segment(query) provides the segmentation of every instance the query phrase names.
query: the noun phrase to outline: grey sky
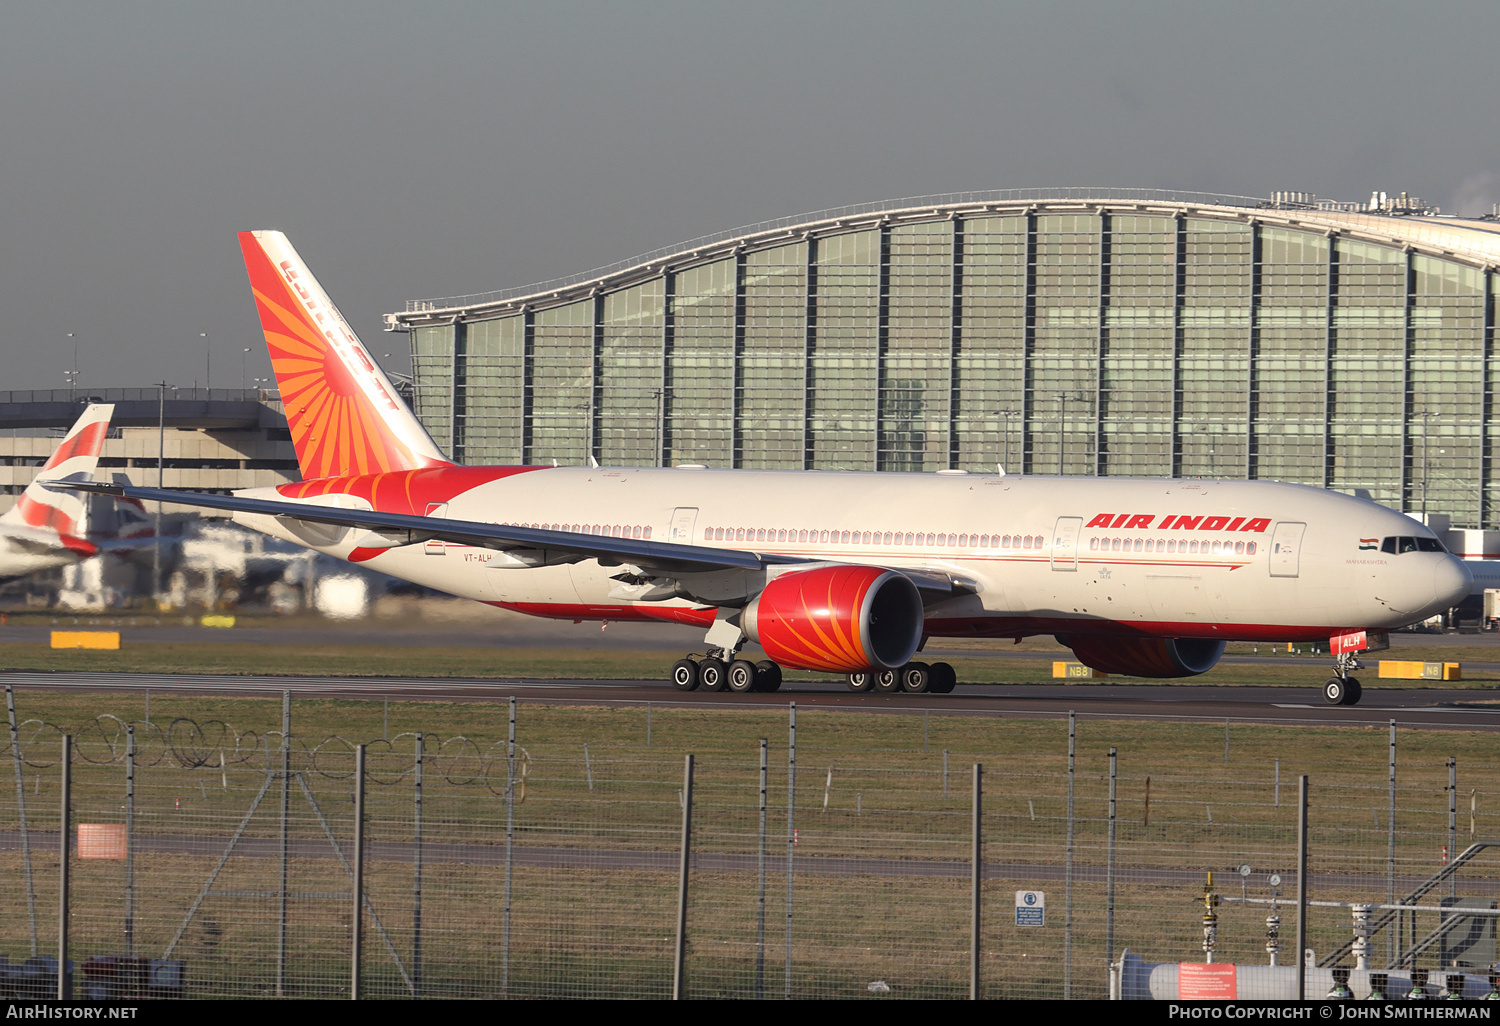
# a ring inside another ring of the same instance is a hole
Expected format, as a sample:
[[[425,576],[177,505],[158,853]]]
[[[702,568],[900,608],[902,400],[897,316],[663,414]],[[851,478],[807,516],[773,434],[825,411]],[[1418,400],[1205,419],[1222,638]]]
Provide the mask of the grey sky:
[[[0,16],[0,303],[0,389],[64,387],[76,332],[83,388],[203,381],[203,331],[211,336],[216,386],[239,386],[243,348],[250,379],[269,372],[233,232],[254,226],[284,229],[367,342],[393,369],[406,370],[407,337],[381,333],[380,316],[409,300],[502,288],[579,271],[702,234],[824,206],[951,190],[1086,185],[1180,188],[1255,195],[1291,188],[1351,200],[1404,189],[1466,214],[1485,213],[1500,197],[1493,73],[1500,6],[1492,3],[731,3],[547,3],[7,4]]]

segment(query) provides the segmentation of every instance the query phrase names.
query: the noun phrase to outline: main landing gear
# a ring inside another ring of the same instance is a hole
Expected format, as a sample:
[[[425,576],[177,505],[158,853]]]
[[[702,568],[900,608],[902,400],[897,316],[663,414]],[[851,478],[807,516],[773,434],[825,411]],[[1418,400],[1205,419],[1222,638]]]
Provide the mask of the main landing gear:
[[[702,659],[684,658],[673,664],[670,680],[676,690],[743,693],[766,693],[779,691],[782,681],[782,671],[780,665],[768,660],[753,662],[737,658],[728,661],[712,655]],[[847,674],[848,689],[857,693],[873,692],[878,694],[917,693],[948,694],[956,687],[956,673],[950,664],[912,662],[897,670],[864,671]]]
[[[944,694],[952,692],[956,685],[956,673],[949,663],[940,662],[929,665],[921,662],[912,662],[897,670],[876,670],[851,673],[847,675],[847,687],[857,693],[873,692],[882,694],[905,693],[927,693]]]
[[[754,663],[744,659],[734,659],[727,663],[722,659],[711,656],[698,661],[690,657],[678,661],[672,667],[671,682],[676,690],[683,691],[703,690],[712,692],[725,691],[737,693],[760,692],[776,692],[781,686],[782,676],[781,667],[767,659]]]
[[[1335,662],[1335,675],[1328,678],[1323,687],[1323,698],[1328,704],[1352,706],[1358,703],[1362,694],[1362,688],[1358,679],[1349,675],[1349,671],[1364,667],[1352,652],[1337,655]]]

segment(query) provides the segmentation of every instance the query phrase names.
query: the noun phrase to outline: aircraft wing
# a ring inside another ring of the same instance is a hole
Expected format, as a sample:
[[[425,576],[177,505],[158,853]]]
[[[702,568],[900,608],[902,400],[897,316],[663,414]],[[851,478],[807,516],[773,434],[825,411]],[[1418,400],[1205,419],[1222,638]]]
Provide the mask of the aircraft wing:
[[[654,541],[610,537],[496,524],[335,507],[314,504],[141,487],[121,483],[59,482],[49,487],[105,494],[148,502],[155,501],[277,517],[284,520],[330,525],[371,532],[357,544],[373,548],[391,548],[433,540],[500,550],[547,550],[597,559],[605,565],[630,565],[671,573],[699,573],[730,569],[761,570],[770,565],[816,562],[799,557]]]

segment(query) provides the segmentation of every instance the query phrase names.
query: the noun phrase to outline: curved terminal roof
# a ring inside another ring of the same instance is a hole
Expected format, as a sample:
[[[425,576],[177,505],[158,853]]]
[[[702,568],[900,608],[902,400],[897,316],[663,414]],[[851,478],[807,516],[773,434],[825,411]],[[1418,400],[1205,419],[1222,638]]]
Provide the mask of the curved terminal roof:
[[[407,302],[405,310],[385,316],[387,330],[489,318],[568,303],[592,295],[628,287],[666,272],[684,269],[738,252],[785,244],[790,240],[834,235],[884,224],[901,224],[961,217],[1024,213],[1115,212],[1218,219],[1314,231],[1405,249],[1486,269],[1500,266],[1500,222],[1430,215],[1371,212],[1354,203],[1291,203],[1228,195],[1132,189],[1080,188],[1012,190],[945,194],[868,203],[790,216],[694,239],[576,275],[494,292]]]

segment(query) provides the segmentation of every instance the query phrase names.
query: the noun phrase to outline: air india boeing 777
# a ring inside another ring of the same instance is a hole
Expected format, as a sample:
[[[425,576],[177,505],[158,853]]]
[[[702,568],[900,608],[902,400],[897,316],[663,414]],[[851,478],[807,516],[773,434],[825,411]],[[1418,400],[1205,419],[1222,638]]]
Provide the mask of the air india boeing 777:
[[[438,449],[281,232],[242,232],[242,248],[304,481],[221,496],[101,485],[99,491],[234,511],[238,523],[444,592],[543,617],[678,622],[705,627],[706,654],[677,661],[669,677],[679,690],[775,691],[784,667],[844,674],[853,691],[951,691],[953,669],[916,658],[931,637],[1014,638],[1051,633],[1098,671],[1155,678],[1199,675],[1216,665],[1228,641],[1335,641],[1336,671],[1323,688],[1329,703],[1353,704],[1361,691],[1351,671],[1368,634],[1410,624],[1458,602],[1470,589],[1470,572],[1419,522],[1370,501],[1304,486],[1249,481],[1032,477],[943,471],[933,474],[708,469],[454,465]],[[756,663],[740,656],[749,641],[768,657]]]

